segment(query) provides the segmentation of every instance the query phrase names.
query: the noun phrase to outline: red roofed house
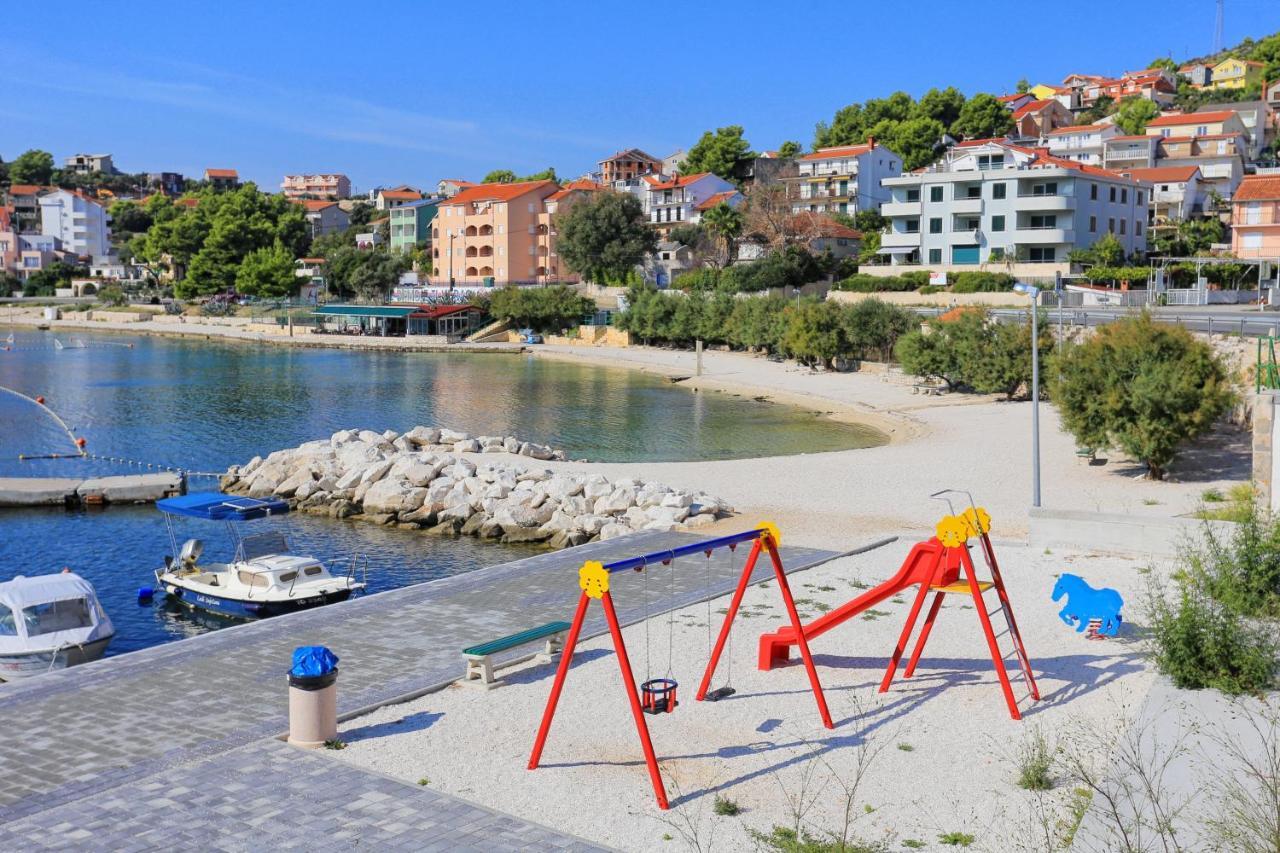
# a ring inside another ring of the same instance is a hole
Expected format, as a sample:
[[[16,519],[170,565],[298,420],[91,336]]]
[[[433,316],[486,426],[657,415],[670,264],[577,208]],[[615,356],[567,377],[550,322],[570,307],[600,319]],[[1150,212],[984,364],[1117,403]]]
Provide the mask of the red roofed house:
[[[235,189],[239,184],[238,172],[234,169],[205,168],[202,179],[216,190],[228,190]]]
[[[311,227],[311,232],[313,238],[341,232],[346,230],[350,224],[349,215],[339,205],[336,201],[316,200],[295,200],[306,210],[306,218]]]
[[[1242,120],[1234,110],[1165,115],[1148,122],[1146,135],[1159,137],[1156,166],[1198,165],[1205,191],[1212,191],[1229,200],[1242,179],[1248,146],[1247,136]]]
[[[1012,111],[1016,111],[1025,105],[1036,100],[1035,96],[1027,92],[1016,93],[999,96],[996,99]]]
[[[1189,218],[1202,212],[1203,202],[1199,166],[1193,164],[1189,165],[1126,169],[1122,174],[1150,185],[1150,224],[1154,226]]]
[[[1149,68],[1140,71],[1128,72],[1118,78],[1097,78],[1085,84],[1081,90],[1081,104],[1086,107],[1094,105],[1101,97],[1109,97],[1114,103],[1132,97],[1141,97],[1152,101],[1163,107],[1172,104],[1176,93],[1176,77],[1166,68]]]
[[[519,282],[543,282],[562,279],[562,271],[555,248],[556,231],[546,201],[562,189],[554,180],[501,184],[483,184],[463,190],[453,197],[440,202],[432,226],[433,280],[440,283],[481,284],[488,278],[499,284]],[[563,196],[558,201],[561,205],[568,198]]]
[[[6,195],[8,203],[13,212],[13,225],[18,232],[39,231],[40,208],[39,203],[39,198],[42,193],[51,191],[52,187],[45,187],[34,185],[14,184],[9,187]]]
[[[339,200],[349,198],[352,184],[346,175],[339,173],[318,173],[316,174],[299,174],[285,175],[281,185],[282,193],[290,199],[306,198]]]
[[[418,191],[404,187],[390,189],[381,189],[377,191],[375,198],[375,208],[381,212],[407,203],[422,200],[422,194]]]
[[[677,175],[671,178],[649,175],[642,176],[641,185],[643,191],[642,202],[648,219],[665,237],[675,225],[699,221],[701,214],[698,206],[715,195],[737,190],[731,183],[712,173],[700,173],[691,175]]]
[[[1105,168],[1120,170],[1139,168],[1150,168],[1155,166],[1158,152],[1158,137],[1152,137],[1144,135],[1114,135],[1104,141],[1103,155]]]
[[[1012,116],[1015,124],[1015,135],[1022,138],[1038,139],[1055,129],[1071,125],[1073,118],[1072,113],[1055,98],[1031,100],[1014,109]]]
[[[447,198],[452,197],[465,189],[478,185],[474,182],[458,179],[441,179],[437,185],[437,194]]]
[[[1053,156],[1089,165],[1100,166],[1104,163],[1104,153],[1105,143],[1118,134],[1115,125],[1069,125],[1052,130],[1045,134],[1044,144]]]
[[[1232,254],[1242,258],[1268,258],[1280,261],[1280,176],[1264,175],[1254,175],[1243,178],[1232,201]]]
[[[845,213],[852,215],[861,210],[875,210],[889,198],[889,192],[882,187],[881,181],[902,175],[902,158],[880,144],[872,136],[865,144],[824,148],[798,157],[798,176],[785,179],[793,213]]]
[[[663,161],[635,147],[618,152],[599,162],[601,182],[609,187],[616,181],[630,181],[647,174],[661,173]]]

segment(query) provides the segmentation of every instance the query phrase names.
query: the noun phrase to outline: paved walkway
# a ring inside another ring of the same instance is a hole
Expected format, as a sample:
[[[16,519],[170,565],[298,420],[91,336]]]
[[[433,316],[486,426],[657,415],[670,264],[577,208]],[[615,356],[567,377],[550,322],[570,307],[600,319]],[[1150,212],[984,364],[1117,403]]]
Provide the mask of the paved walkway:
[[[547,554],[319,609],[243,625],[0,687],[0,849],[20,849],[36,844],[125,849],[114,842],[126,837],[142,847],[169,846],[187,839],[209,847],[210,835],[226,839],[226,850],[275,845],[261,827],[276,826],[297,844],[314,848],[332,842],[333,834],[321,818],[353,801],[396,802],[413,810],[412,822],[402,807],[368,808],[341,826],[394,846],[402,835],[422,850],[427,844],[424,826],[452,848],[476,846],[464,836],[497,821],[511,837],[511,846],[572,846],[580,841],[434,793],[424,801],[425,791],[279,745],[273,738],[287,729],[286,672],[294,646],[326,644],[340,657],[339,713],[346,713],[457,679],[462,669],[461,647],[555,619],[568,619],[577,600],[576,570],[586,558],[606,561],[695,540],[689,533],[643,533]],[[747,549],[682,559],[674,591],[652,584],[647,608],[642,574],[614,578],[620,617],[627,623],[729,591]],[[783,548],[784,565],[794,572],[830,555],[813,549]],[[605,630],[598,607],[585,631],[591,637]],[[203,802],[197,831],[184,813]],[[484,829],[485,847],[498,850],[503,846]],[[119,823],[122,836],[104,835],[101,828]],[[157,826],[177,835],[150,836]],[[92,824],[92,838],[78,834]],[[769,572],[763,560],[756,577]],[[338,784],[339,771],[352,777]]]

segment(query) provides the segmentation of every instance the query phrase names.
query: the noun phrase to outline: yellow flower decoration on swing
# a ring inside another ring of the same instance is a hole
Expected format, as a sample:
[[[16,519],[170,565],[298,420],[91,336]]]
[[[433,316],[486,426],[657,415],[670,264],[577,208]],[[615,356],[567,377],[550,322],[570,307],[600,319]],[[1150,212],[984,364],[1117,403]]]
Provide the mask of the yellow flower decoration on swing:
[[[936,536],[943,545],[948,548],[954,548],[962,546],[967,540],[970,534],[969,524],[964,517],[948,515],[943,517],[936,525]]]
[[[609,590],[609,582],[610,574],[599,561],[586,561],[579,571],[579,586],[589,598],[601,599]]]
[[[775,548],[781,546],[781,538],[780,531],[776,524],[770,521],[762,521],[757,525],[757,529],[761,531],[760,540],[771,540]]]

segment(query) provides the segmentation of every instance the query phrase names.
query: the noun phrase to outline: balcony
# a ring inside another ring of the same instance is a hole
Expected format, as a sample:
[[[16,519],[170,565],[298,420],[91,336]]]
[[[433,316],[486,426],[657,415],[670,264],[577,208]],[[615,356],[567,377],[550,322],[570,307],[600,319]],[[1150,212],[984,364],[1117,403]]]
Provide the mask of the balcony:
[[[919,232],[911,233],[897,232],[892,230],[882,235],[881,240],[881,244],[882,248],[890,249],[889,248],[906,250],[920,247],[921,243],[921,236]]]
[[[966,198],[955,198],[951,203],[951,212],[957,214],[980,214],[982,211],[982,205],[983,201],[980,197],[974,198]]]
[[[965,230],[952,231],[947,236],[948,244],[976,244],[981,242],[982,232],[978,229],[963,229]]]
[[[1013,243],[1021,245],[1062,244],[1075,244],[1075,230],[1056,227],[1050,228],[1036,228],[1019,226],[1015,231]]]
[[[1074,196],[1025,193],[1019,193],[1016,206],[1019,211],[1037,212],[1042,211],[1067,211],[1075,209]]]
[[[882,215],[888,218],[904,216],[919,216],[921,213],[921,202],[917,200],[912,202],[901,201],[887,202],[882,205],[881,210]]]

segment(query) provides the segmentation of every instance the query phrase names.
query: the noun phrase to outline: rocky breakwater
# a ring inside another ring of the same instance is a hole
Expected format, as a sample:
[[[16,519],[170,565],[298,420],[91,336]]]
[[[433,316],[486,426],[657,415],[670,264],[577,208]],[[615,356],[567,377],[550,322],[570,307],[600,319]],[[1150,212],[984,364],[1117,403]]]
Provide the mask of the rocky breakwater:
[[[278,496],[302,512],[417,528],[440,535],[469,535],[511,543],[546,543],[556,549],[643,530],[688,530],[705,526],[733,512],[729,505],[710,496],[634,479],[609,480],[597,474],[554,471],[530,463],[540,460],[565,460],[564,452],[509,437],[476,437],[446,429],[417,427],[405,433],[346,430],[230,468],[220,483],[224,491],[258,497]],[[501,458],[485,459],[488,453],[509,454]]]

